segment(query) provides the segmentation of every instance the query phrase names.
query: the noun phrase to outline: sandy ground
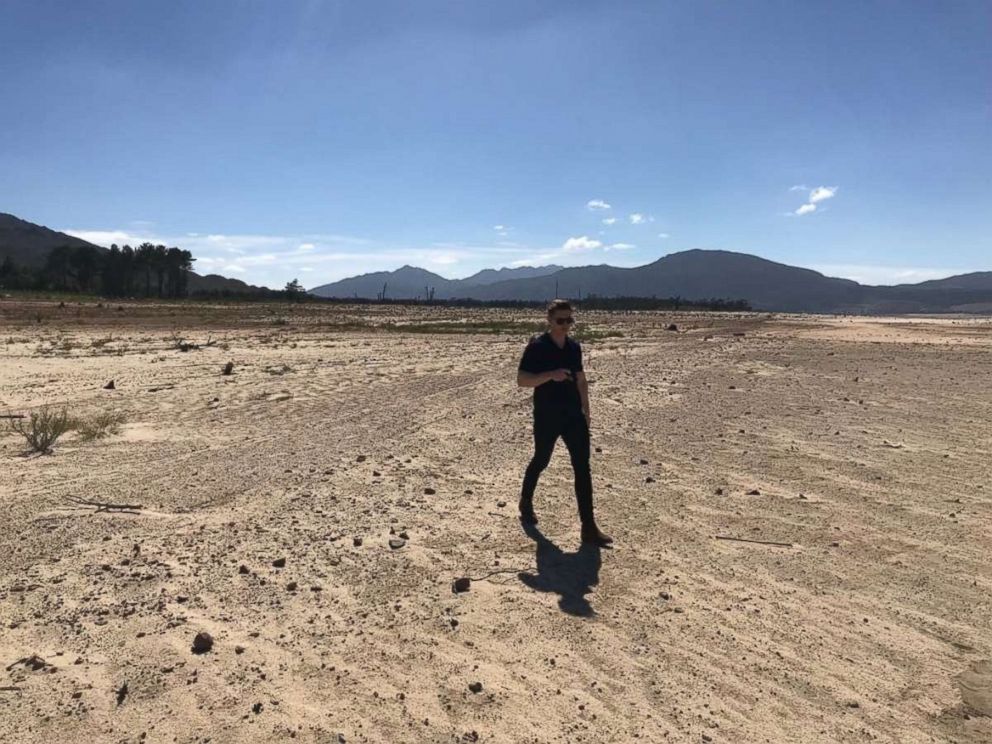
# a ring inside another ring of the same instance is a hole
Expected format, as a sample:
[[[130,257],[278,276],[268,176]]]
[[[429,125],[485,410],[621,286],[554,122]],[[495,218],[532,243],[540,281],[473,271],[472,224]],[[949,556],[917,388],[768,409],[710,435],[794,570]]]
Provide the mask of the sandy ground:
[[[692,315],[582,315],[586,329],[623,334],[584,342],[593,406],[594,483],[600,524],[617,539],[614,550],[581,549],[568,457],[560,446],[537,491],[538,528],[526,533],[514,516],[520,478],[530,454],[529,395],[514,385],[515,368],[531,316],[517,312],[252,306],[34,305],[0,300],[0,414],[63,403],[77,416],[115,410],[127,417],[121,433],[87,442],[68,434],[48,456],[23,457],[23,440],[8,431],[0,436],[0,742],[992,742],[992,321]],[[401,323],[461,324],[477,323],[470,333],[400,332]],[[70,499],[141,506],[131,511],[99,511]],[[199,632],[212,634],[212,650],[192,653]],[[478,332],[490,316],[507,325],[498,334]],[[469,592],[452,592],[457,577],[472,577]],[[177,351],[179,337],[201,348]]]

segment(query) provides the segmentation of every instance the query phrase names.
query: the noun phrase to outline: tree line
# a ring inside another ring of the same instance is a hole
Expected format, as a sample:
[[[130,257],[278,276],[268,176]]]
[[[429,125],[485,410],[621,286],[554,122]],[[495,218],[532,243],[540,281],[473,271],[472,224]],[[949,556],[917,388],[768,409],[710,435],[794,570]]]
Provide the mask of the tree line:
[[[172,247],[144,243],[136,247],[112,245],[109,251],[102,252],[92,245],[77,246],[65,245],[50,250],[42,267],[35,269],[17,265],[8,255],[0,265],[0,287],[8,289],[44,290],[100,294],[110,297],[178,298],[187,296],[189,275],[194,259],[190,251]]]
[[[606,297],[589,295],[574,303],[584,310],[629,311],[643,310],[686,311],[703,310],[733,312],[745,312],[753,310],[747,299],[704,298],[691,300],[677,296],[662,298],[658,297],[616,296]],[[516,309],[530,308],[543,310],[550,300],[483,300],[471,298],[442,299],[402,298],[384,298],[377,292],[377,298],[352,297],[348,298],[329,298],[310,295],[296,296],[303,301],[331,304],[351,304],[374,305],[465,307],[469,308],[486,307]]]

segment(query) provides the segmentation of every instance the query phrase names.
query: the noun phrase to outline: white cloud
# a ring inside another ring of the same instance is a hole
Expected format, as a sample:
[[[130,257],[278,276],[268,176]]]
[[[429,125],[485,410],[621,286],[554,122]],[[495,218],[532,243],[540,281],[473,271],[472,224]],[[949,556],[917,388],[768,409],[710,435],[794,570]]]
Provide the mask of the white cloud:
[[[821,186],[812,190],[809,197],[809,203],[813,204],[832,198],[835,194],[838,188],[839,187],[829,187]]]
[[[617,218],[615,217],[608,217],[610,218],[605,218],[602,220],[602,224],[609,226],[613,225],[617,222]]]
[[[593,211],[598,210],[606,210],[611,209],[611,205],[603,200],[599,199],[594,199],[587,202],[586,208]]]
[[[441,254],[435,254],[428,257],[428,262],[435,265],[446,266],[456,264],[461,260],[459,256],[454,254],[439,253]]]
[[[636,245],[631,244],[627,243],[614,243],[606,247],[606,250],[627,250],[631,249],[636,248]]]
[[[116,229],[102,230],[62,229],[67,233],[106,247],[112,244],[137,246],[144,242],[180,247],[191,251],[195,259],[194,270],[201,274],[212,273],[236,277],[253,284],[279,288],[306,269],[310,287],[367,272],[394,269],[404,264],[425,266],[447,277],[466,275],[480,268],[504,264],[508,256],[515,258],[542,250],[531,246],[505,242],[486,243],[481,245],[454,242],[419,245],[398,245],[338,234],[263,235],[179,232],[170,234],[141,230]]]
[[[838,190],[837,186],[821,186],[811,189],[807,202],[796,209],[795,211],[787,214],[798,216],[802,216],[817,211],[817,204],[832,198]],[[789,191],[805,190],[806,186],[792,186]]]
[[[805,185],[794,185],[789,188],[790,193],[791,192],[796,191],[807,191],[808,189],[809,188]]]
[[[631,224],[635,225],[644,224],[650,222],[654,222],[654,217],[640,213],[631,213],[628,218]]]
[[[961,269],[918,267],[907,267],[849,264],[819,264],[806,267],[829,276],[850,279],[863,284],[882,285],[913,283],[934,279],[944,278],[957,274],[966,273],[972,269]]]
[[[603,242],[584,236],[570,237],[562,245],[561,250],[565,253],[571,253],[592,250],[602,247]]]
[[[496,231],[502,231],[506,229],[506,226],[502,225],[494,225],[493,228]]]
[[[67,229],[62,232],[92,243],[103,246],[108,247],[112,244],[116,244],[121,245],[129,243],[134,243],[139,244],[146,240],[132,237],[132,233],[121,230],[71,230]]]
[[[670,237],[670,234],[662,232],[664,233],[658,233],[658,237],[662,239],[666,239]]]

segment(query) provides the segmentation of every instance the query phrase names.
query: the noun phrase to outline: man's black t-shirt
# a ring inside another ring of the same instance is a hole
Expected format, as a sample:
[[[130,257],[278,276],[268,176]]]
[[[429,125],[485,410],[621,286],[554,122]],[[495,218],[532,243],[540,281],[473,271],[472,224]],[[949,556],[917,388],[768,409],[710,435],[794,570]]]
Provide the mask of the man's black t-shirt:
[[[581,345],[573,339],[567,336],[564,347],[559,347],[547,332],[532,338],[525,349],[518,367],[520,371],[536,374],[562,368],[572,371],[572,378],[562,382],[548,381],[534,389],[533,402],[535,415],[554,412],[581,412],[581,400],[575,378],[577,373],[583,371]]]

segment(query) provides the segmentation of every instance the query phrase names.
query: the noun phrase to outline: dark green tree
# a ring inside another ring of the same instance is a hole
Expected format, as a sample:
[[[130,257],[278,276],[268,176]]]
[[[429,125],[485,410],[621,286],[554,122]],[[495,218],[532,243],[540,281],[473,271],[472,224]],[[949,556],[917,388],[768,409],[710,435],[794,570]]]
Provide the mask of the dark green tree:
[[[305,293],[305,291],[303,287],[295,277],[294,279],[285,285],[284,291],[288,299],[292,301],[300,301]]]
[[[51,287],[57,290],[65,291],[69,290],[69,282],[71,275],[71,259],[73,250],[70,246],[64,245],[55,248],[47,255],[42,274],[46,283]]]
[[[101,256],[97,248],[91,245],[73,247],[69,260],[70,269],[75,279],[78,290],[85,293],[90,291],[91,285],[100,268]]]

